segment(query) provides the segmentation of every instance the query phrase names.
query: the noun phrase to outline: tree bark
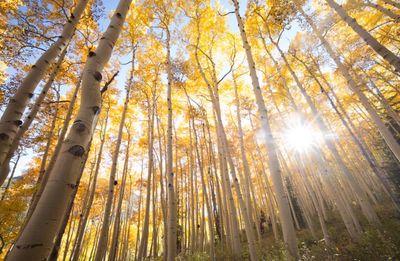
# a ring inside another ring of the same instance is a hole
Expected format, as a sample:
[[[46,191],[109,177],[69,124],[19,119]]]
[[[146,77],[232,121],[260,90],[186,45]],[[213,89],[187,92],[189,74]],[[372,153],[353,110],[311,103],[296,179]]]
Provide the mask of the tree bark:
[[[117,260],[117,252],[119,245],[123,245],[119,242],[121,216],[121,212],[122,204],[124,196],[125,189],[128,172],[129,153],[130,145],[130,137],[129,130],[127,130],[128,132],[128,139],[126,149],[124,164],[123,171],[123,175],[121,180],[121,184],[119,193],[119,197],[115,216],[113,232],[108,260],[112,261]]]
[[[269,123],[267,110],[261,90],[257,74],[256,73],[255,63],[251,52],[251,48],[248,42],[247,37],[242,20],[239,13],[239,4],[237,0],[232,0],[235,7],[235,12],[243,44],[245,50],[251,77],[253,88],[260,117],[260,121],[266,138],[266,148],[268,152],[268,163],[274,186],[278,204],[280,218],[282,225],[284,240],[286,242],[290,256],[297,259],[299,256],[296,239],[296,235],[293,223],[291,219],[289,206],[287,196],[284,191],[283,183],[277,153],[277,146],[271,131],[270,123]]]
[[[137,257],[138,261],[145,259],[147,252],[148,239],[149,227],[150,209],[151,187],[151,183],[153,172],[153,162],[154,154],[153,156],[154,133],[154,108],[151,108],[151,103],[149,98],[148,103],[148,168],[147,179],[146,196],[145,213],[144,217],[142,235],[140,239],[140,244]],[[153,100],[152,102],[154,107],[155,99],[155,90],[153,93]]]
[[[172,144],[173,140],[172,127],[172,99],[171,95],[172,81],[173,80],[171,58],[170,54],[171,50],[170,45],[170,33],[169,28],[166,28],[167,38],[166,45],[167,43],[167,75],[168,79],[167,90],[167,104],[168,108],[167,131],[167,148],[166,155],[167,153],[166,165],[167,163],[166,171],[167,175],[168,205],[167,219],[168,223],[167,228],[167,260],[171,261],[175,260],[176,253],[177,233],[177,213],[176,198],[174,184],[173,159]]]
[[[99,238],[99,243],[95,258],[95,261],[102,261],[105,257],[107,247],[109,228],[111,210],[114,196],[114,190],[117,183],[115,178],[116,176],[120,147],[122,140],[123,130],[130,97],[130,93],[131,85],[133,78],[133,70],[131,70],[131,74],[126,89],[126,95],[118,132],[118,134],[112,158],[112,163],[109,180],[108,189],[107,199],[104,214],[103,222]]]
[[[108,112],[109,108],[108,108],[104,122],[104,125],[100,131],[100,147],[97,156],[96,165],[94,174],[93,179],[90,190],[90,195],[87,203],[82,211],[82,216],[79,223],[76,237],[75,242],[76,242],[73,251],[71,258],[72,261],[78,261],[81,251],[82,242],[84,235],[85,229],[89,215],[92,204],[94,199],[97,181],[98,174],[100,169],[102,159],[102,155],[105,139],[106,132],[108,123]]]

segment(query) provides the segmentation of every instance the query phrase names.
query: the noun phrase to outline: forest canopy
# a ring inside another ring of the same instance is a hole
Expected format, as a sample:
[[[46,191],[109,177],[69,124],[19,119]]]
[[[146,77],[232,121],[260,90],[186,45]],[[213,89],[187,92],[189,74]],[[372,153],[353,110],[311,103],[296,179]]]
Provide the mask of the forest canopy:
[[[0,259],[9,261],[70,260],[343,260],[400,260],[400,3],[396,0],[121,0],[1,0],[0,6]]]

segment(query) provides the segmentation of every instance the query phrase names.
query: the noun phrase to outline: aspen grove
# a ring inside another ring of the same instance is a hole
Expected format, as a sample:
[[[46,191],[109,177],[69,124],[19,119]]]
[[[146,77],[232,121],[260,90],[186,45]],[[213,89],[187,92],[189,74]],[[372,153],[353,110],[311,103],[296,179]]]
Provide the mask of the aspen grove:
[[[2,0],[0,4],[0,217],[0,259],[10,261],[153,260],[400,260],[400,3],[396,0],[29,0]]]

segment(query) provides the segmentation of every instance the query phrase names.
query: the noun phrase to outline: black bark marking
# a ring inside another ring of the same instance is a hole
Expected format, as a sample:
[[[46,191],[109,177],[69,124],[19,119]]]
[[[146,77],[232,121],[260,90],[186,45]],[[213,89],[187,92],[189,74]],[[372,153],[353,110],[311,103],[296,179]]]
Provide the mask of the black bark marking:
[[[84,154],[85,150],[82,146],[78,145],[73,145],[73,146],[69,148],[68,152],[75,156],[80,157]]]
[[[73,189],[75,189],[77,186],[77,184],[69,183],[66,185]]]
[[[119,13],[116,13],[116,16],[120,18],[122,17],[121,13],[117,12]]]
[[[83,132],[86,128],[86,127],[82,121],[80,120],[78,120],[74,122],[74,126],[77,132]]]
[[[100,109],[98,106],[94,106],[93,108],[92,106],[92,109],[95,115],[99,113]]]
[[[23,249],[32,248],[43,246],[43,245],[42,243],[38,243],[36,244],[31,244],[21,245],[17,245],[15,246],[19,249]]]
[[[96,71],[93,75],[94,77],[97,81],[101,81],[102,77],[102,74],[100,72]]]
[[[96,56],[96,53],[92,51],[90,51],[88,55],[90,57]]]
[[[15,120],[14,123],[17,127],[18,126],[22,125],[23,122],[20,120]]]

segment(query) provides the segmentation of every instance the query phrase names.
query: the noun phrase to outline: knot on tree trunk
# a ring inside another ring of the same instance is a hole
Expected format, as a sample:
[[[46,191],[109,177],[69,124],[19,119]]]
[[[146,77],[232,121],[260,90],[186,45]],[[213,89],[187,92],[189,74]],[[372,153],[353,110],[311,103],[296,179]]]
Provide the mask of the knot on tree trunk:
[[[75,156],[80,157],[84,154],[85,150],[82,146],[78,145],[74,145],[68,149],[68,152]]]
[[[20,120],[15,120],[14,123],[16,126],[21,126],[23,122]]]
[[[100,72],[96,71],[93,75],[94,77],[97,81],[101,81],[102,79],[102,74]]]
[[[99,113],[100,109],[100,107],[99,106],[96,106],[92,107],[92,109],[95,115]]]
[[[77,120],[75,121],[73,126],[76,131],[80,133],[86,130],[86,127],[82,120]]]

